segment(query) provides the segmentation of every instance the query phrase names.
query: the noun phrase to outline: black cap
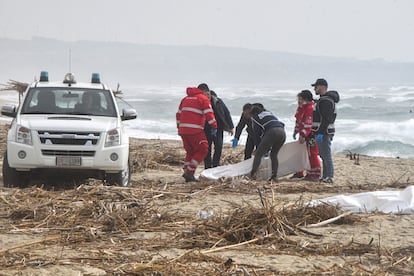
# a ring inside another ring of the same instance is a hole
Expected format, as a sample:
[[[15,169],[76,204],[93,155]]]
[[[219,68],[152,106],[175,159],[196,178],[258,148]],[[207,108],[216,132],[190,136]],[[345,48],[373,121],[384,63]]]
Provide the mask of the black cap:
[[[315,83],[310,85],[313,86],[314,86],[314,87],[318,85],[326,86],[327,88],[328,84],[326,80],[321,78],[322,79],[317,79]]]
[[[206,83],[202,83],[198,85],[198,88],[205,92],[209,92],[210,90],[207,84]]]
[[[313,100],[313,97],[312,93],[308,90],[302,90],[298,95],[298,96],[307,101],[310,102]]]

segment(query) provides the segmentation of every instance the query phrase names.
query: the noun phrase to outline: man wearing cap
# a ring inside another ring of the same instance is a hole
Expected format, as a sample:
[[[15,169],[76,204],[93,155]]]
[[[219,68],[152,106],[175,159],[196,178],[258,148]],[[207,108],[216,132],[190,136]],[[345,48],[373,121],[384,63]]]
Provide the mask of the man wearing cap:
[[[312,130],[315,134],[320,156],[322,160],[323,170],[321,181],[325,183],[333,183],[334,171],[334,167],[331,150],[331,145],[335,131],[334,123],[337,115],[336,110],[336,103],[338,103],[340,98],[337,91],[328,91],[328,82],[324,79],[317,79],[315,83],[312,85],[316,94],[320,96],[319,100],[317,100],[313,114]]]

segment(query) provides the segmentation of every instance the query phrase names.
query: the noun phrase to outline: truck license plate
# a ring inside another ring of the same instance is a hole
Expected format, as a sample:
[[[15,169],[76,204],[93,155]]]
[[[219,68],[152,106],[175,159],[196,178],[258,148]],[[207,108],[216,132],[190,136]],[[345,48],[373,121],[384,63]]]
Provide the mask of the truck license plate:
[[[56,159],[56,165],[59,167],[68,167],[81,166],[81,157],[77,156],[57,156]]]

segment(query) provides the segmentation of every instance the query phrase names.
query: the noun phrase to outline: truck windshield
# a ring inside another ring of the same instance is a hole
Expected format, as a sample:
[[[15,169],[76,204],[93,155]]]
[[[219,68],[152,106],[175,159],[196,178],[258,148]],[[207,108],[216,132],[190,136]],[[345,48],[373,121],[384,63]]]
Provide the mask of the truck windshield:
[[[22,107],[21,114],[56,114],[79,115],[103,116],[112,117],[116,117],[117,115],[112,95],[109,90],[88,89],[76,88],[46,88],[33,88],[29,90]]]

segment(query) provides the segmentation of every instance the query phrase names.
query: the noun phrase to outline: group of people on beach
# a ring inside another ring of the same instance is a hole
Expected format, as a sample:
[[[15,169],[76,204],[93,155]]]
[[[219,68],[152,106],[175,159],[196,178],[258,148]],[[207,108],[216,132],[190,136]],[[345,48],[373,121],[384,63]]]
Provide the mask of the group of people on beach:
[[[178,133],[181,137],[186,154],[183,167],[184,172],[182,176],[186,182],[193,182],[197,181],[194,175],[197,167],[203,161],[206,169],[219,166],[223,144],[223,134],[225,130],[233,137],[232,146],[236,148],[242,132],[245,127],[248,134],[244,152],[244,159],[250,159],[255,149],[252,169],[250,173],[250,178],[255,179],[262,157],[267,154],[271,155],[272,173],[270,180],[277,180],[277,174],[279,165],[277,156],[286,139],[285,126],[273,113],[265,108],[261,103],[245,104],[238,124],[234,134],[234,127],[229,110],[223,102],[214,91],[210,90],[207,84],[203,83],[196,87],[187,88],[187,96],[182,99],[176,114]],[[290,178],[303,178],[309,181],[321,181],[325,183],[333,183],[334,169],[331,151],[331,143],[335,132],[336,104],[339,100],[339,94],[335,91],[328,91],[328,82],[324,79],[318,79],[312,85],[316,94],[320,98],[314,101],[312,93],[308,90],[303,90],[297,95],[298,105],[295,116],[296,120],[293,139],[299,139],[299,143],[306,143],[308,150],[311,169],[306,172],[297,172]],[[322,171],[319,156],[322,160]]]

